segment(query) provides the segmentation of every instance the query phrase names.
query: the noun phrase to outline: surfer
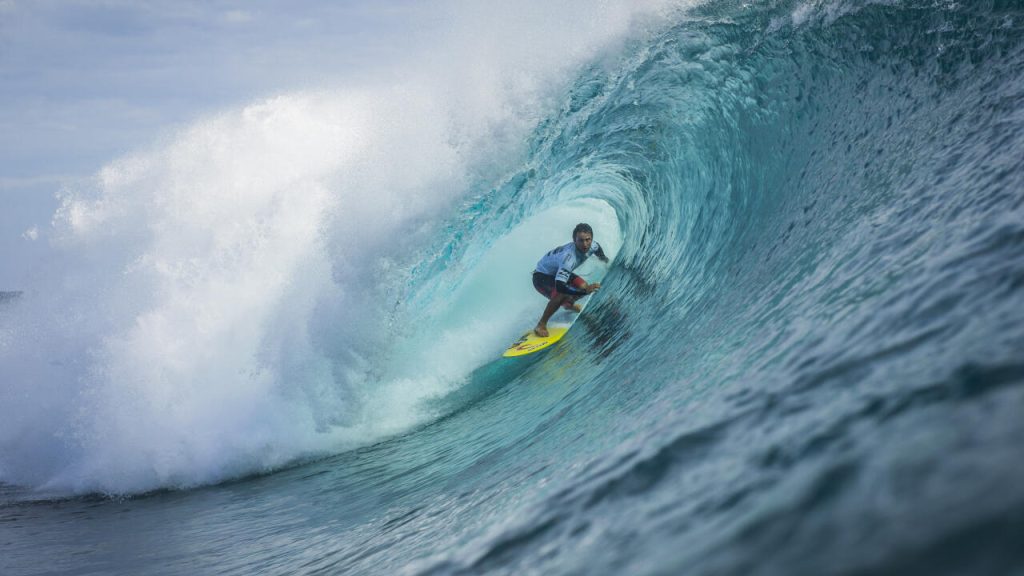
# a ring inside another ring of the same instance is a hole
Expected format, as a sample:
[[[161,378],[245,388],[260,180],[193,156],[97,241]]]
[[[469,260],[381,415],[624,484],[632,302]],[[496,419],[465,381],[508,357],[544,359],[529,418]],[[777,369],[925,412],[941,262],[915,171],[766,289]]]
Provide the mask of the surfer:
[[[539,321],[534,330],[537,336],[548,337],[547,322],[560,306],[578,313],[582,309],[576,300],[598,290],[601,285],[597,282],[589,284],[582,278],[574,274],[573,270],[583,263],[590,255],[594,255],[607,264],[608,259],[600,245],[593,241],[593,230],[589,224],[579,223],[573,231],[573,242],[552,249],[540,259],[533,273],[533,285],[538,292],[549,300]]]

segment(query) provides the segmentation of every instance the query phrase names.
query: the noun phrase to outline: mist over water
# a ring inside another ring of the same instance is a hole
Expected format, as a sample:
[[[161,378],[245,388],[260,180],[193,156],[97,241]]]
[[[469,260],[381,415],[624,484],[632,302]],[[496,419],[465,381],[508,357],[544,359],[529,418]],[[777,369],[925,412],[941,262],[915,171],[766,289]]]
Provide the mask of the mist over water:
[[[651,13],[660,3],[630,6],[608,2],[567,32],[555,31],[577,7],[542,8],[539,4],[497,10],[450,6],[455,23],[427,54],[411,54],[399,81],[291,93],[205,117],[162,138],[146,149],[108,163],[90,182],[62,191],[61,205],[46,236],[54,243],[49,259],[22,301],[4,310],[3,447],[0,481],[49,489],[125,493],[201,484],[272,468],[305,456],[322,455],[398,432],[436,415],[419,413],[417,402],[455,384],[473,364],[388,382],[383,373],[389,349],[402,334],[432,329],[405,321],[409,271],[416,264],[436,257],[438,231],[458,202],[516,166],[528,134],[571,80],[572,71],[627,35],[634,17]]]
[[[366,573],[1015,574],[1024,569],[1024,469],[1019,458],[1024,402],[1024,164],[1024,10],[1006,2],[764,2],[627,7],[613,3],[457,10],[451,28],[398,85],[292,93],[202,119],[144,151],[107,164],[91,188],[68,191],[51,233],[56,243],[44,284],[0,306],[2,390],[0,427],[1,526],[27,527],[38,537],[5,537],[8,567],[23,573],[42,552],[79,542],[78,567],[117,573],[193,573],[207,561],[225,573]],[[535,322],[544,302],[529,287],[529,268],[579,221],[590,221],[615,260],[587,271],[603,283],[568,337],[547,352],[516,361],[499,358],[503,347]],[[133,496],[124,502],[76,497],[52,507],[34,500],[92,492]],[[143,554],[110,551],[126,534]]]

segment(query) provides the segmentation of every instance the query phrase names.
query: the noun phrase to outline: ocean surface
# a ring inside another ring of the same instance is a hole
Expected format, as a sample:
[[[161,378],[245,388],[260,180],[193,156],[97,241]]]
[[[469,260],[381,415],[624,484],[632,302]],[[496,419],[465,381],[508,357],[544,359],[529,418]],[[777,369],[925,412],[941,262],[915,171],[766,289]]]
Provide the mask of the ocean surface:
[[[767,1],[715,1],[662,10],[558,74],[525,114],[460,116],[417,91],[287,94],[208,118],[103,168],[90,185],[65,191],[51,234],[53,249],[35,285],[11,287],[0,299],[0,567],[2,575],[385,574],[685,574],[689,575],[1024,574],[1024,3],[1013,1]],[[566,241],[577,221],[589,221],[614,260],[585,271],[603,285],[560,345],[524,359],[501,359],[501,351],[537,319],[545,302],[530,288],[530,267],[547,250]]]

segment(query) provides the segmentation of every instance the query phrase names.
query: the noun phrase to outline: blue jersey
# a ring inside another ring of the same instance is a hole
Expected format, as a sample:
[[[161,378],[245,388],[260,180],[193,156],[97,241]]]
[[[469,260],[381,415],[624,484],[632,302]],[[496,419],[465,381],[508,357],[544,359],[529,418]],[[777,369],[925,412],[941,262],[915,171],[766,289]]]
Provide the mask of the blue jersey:
[[[602,260],[607,260],[600,245],[596,242],[592,243],[589,251],[585,254],[577,250],[574,243],[571,242],[565,245],[552,249],[541,258],[536,265],[535,272],[554,276],[560,292],[575,294],[585,292],[569,287],[568,290],[563,289],[569,282],[573,270],[583,263],[591,255],[596,255]]]

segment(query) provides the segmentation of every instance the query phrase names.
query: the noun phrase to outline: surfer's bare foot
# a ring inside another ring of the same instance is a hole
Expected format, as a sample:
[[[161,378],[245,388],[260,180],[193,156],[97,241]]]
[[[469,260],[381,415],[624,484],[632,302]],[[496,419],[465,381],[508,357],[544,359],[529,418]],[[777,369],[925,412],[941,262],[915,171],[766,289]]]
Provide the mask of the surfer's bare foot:
[[[548,337],[549,335],[547,328],[539,325],[534,329],[535,334],[540,337]]]
[[[582,306],[579,304],[573,304],[571,310],[576,313],[580,313],[582,310]]]

